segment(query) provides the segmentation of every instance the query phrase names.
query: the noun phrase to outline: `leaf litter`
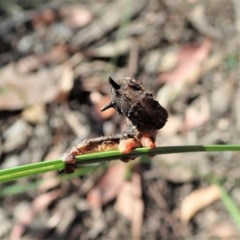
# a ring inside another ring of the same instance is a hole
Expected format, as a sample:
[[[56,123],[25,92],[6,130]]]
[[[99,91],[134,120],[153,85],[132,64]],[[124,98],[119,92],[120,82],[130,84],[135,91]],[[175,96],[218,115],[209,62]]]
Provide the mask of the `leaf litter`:
[[[238,5],[237,1],[220,0],[203,3],[196,1],[181,2],[171,1],[149,1],[141,0],[136,6],[133,1],[89,1],[82,3],[60,1],[40,4],[32,3],[26,7],[17,2],[14,14],[1,7],[0,28],[1,41],[0,54],[0,119],[1,167],[16,164],[41,161],[52,153],[59,154],[81,138],[91,138],[119,132],[124,124],[120,116],[111,111],[100,114],[99,109],[107,102],[108,96],[107,79],[109,75],[127,76],[133,75],[145,85],[169,111],[170,117],[166,127],[158,133],[157,145],[174,145],[220,143],[237,143],[239,139],[240,118],[238,109],[239,95],[237,52],[239,48],[238,14],[234,11]],[[213,186],[201,188],[209,184],[205,176],[216,175],[220,178],[225,179],[224,186],[228,186],[230,180],[236,190],[239,180],[237,155],[211,154],[178,154],[165,156],[155,156],[150,163],[135,163],[140,169],[139,173],[134,172],[131,179],[127,181],[124,174],[126,167],[110,163],[107,170],[97,177],[97,173],[88,174],[66,181],[55,180],[55,172],[52,179],[32,191],[2,199],[1,211],[3,219],[3,226],[13,226],[12,232],[1,229],[1,239],[32,238],[56,238],[60,235],[67,239],[81,238],[138,239],[142,238],[159,239],[193,239],[197,236],[207,239],[213,236],[239,238],[239,232],[230,230],[235,227],[223,206],[218,207],[219,198]],[[29,211],[32,221],[28,221],[24,226],[18,223],[13,224],[15,217],[14,212],[21,208]],[[43,175],[28,179],[17,180],[16,185],[24,185],[49,176]],[[11,136],[6,133],[19,121],[23,122],[22,127]],[[220,221],[225,227],[225,232],[216,234]],[[235,65],[224,64],[230,56],[235,61]],[[37,213],[32,207],[38,198],[43,205],[37,203]],[[182,218],[175,213],[182,209]],[[161,203],[165,203],[165,208],[163,212]],[[134,207],[135,211],[129,211],[130,206]],[[8,146],[7,151],[3,150],[3,146]],[[21,141],[17,141],[20,134]]]

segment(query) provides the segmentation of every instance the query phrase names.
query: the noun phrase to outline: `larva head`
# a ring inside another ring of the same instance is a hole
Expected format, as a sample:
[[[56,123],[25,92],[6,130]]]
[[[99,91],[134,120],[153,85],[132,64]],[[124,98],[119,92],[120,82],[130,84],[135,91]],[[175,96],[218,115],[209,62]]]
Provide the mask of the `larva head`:
[[[132,105],[133,104],[137,101],[140,95],[144,93],[144,89],[143,86],[136,82],[133,78],[129,77],[124,78],[117,80],[112,79],[114,78],[109,77],[109,82],[111,86],[111,95],[110,102],[101,109],[101,111],[103,111],[107,109],[113,107],[119,112],[117,113],[124,114],[126,117],[128,112]]]

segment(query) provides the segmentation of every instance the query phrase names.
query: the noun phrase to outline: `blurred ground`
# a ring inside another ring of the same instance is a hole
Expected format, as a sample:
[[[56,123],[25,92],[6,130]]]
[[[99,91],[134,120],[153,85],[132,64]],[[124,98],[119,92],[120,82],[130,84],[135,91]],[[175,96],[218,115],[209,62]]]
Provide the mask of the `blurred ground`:
[[[144,84],[169,111],[170,117],[165,127],[159,131],[157,145],[232,144],[239,144],[240,120],[239,102],[240,96],[239,72],[240,20],[240,1],[214,0],[210,1],[190,0],[152,0],[52,1],[0,1],[0,165],[1,169],[58,157],[80,139],[120,133],[123,123],[121,117],[112,110],[101,113],[100,109],[108,100],[109,88],[107,82],[108,76],[133,76]],[[118,161],[99,166],[94,166],[81,169],[77,172],[78,176],[60,176],[54,172],[1,185],[0,228],[0,239],[187,239],[239,239],[240,235],[236,225],[221,201],[219,191],[212,183],[212,179],[219,179],[234,201],[240,208],[239,175],[239,153],[202,153],[159,155],[149,159],[140,159],[125,165]]]

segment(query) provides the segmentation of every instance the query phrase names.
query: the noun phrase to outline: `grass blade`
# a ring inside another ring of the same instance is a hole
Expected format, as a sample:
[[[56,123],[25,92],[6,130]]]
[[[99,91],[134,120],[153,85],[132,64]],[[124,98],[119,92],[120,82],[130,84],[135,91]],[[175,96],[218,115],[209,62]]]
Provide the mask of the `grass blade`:
[[[240,145],[191,145],[189,146],[175,146],[157,147],[153,149],[141,148],[134,149],[131,153],[127,154],[122,154],[117,150],[104,152],[100,152],[81,155],[76,157],[79,166],[85,164],[96,163],[119,159],[124,158],[133,158],[142,156],[162,154],[183,153],[199,152],[234,151],[240,151]],[[36,163],[29,164],[22,166],[18,166],[13,168],[0,170],[0,182],[5,182],[15,180],[22,177],[33,176],[44,172],[60,170],[64,168],[64,162],[60,159],[56,159],[52,160]]]

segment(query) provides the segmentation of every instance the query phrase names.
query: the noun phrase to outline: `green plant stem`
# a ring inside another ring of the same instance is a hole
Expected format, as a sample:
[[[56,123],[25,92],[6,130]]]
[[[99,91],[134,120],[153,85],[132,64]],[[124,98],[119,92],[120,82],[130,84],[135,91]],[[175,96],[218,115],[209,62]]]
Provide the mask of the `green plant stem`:
[[[191,145],[189,146],[175,146],[157,147],[153,149],[141,148],[134,149],[131,153],[127,154],[121,154],[118,150],[103,152],[92,153],[88,154],[80,155],[76,157],[78,166],[85,164],[96,163],[113,160],[120,159],[129,158],[133,158],[141,156],[161,154],[184,153],[199,152],[236,151],[240,151],[240,145]],[[7,169],[0,170],[0,182],[5,182],[15,180],[22,177],[33,176],[37,174],[44,173],[44,172],[60,170],[64,168],[64,162],[60,159],[53,159],[55,160],[50,160],[37,163],[34,163]]]
[[[234,201],[230,195],[224,188],[221,184],[219,180],[217,179],[213,179],[213,183],[217,185],[219,187],[221,194],[221,199],[225,207],[229,214],[236,224],[239,230],[240,230],[240,211],[237,205]]]

